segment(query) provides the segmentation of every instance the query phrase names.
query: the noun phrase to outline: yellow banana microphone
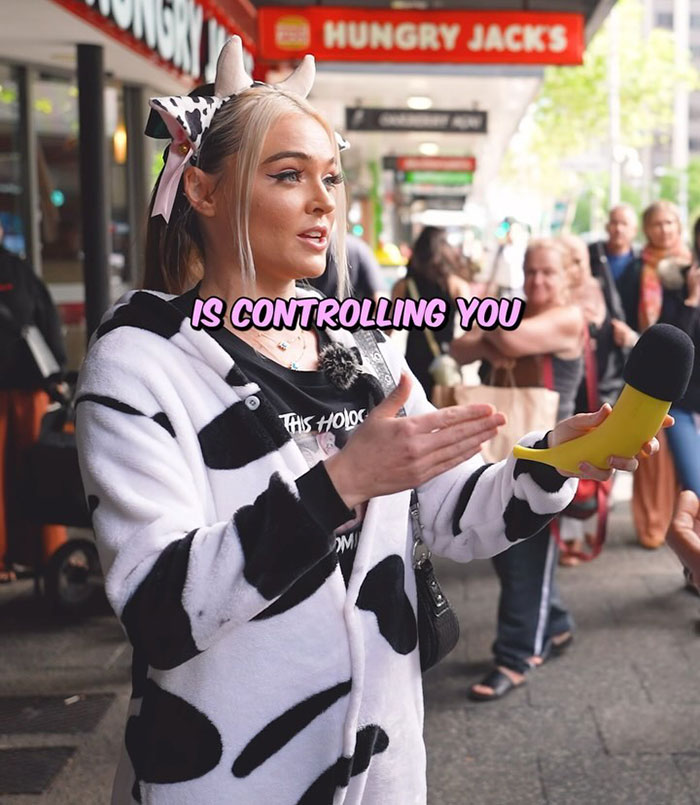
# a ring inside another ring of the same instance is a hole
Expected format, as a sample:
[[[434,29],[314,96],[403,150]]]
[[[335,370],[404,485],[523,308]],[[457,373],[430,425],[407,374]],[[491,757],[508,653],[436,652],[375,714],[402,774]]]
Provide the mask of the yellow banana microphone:
[[[692,372],[695,352],[693,341],[685,332],[669,324],[658,324],[646,329],[630,353],[623,372],[625,386],[612,411],[602,424],[581,436],[552,448],[534,449],[516,445],[512,453],[516,458],[536,461],[573,473],[579,472],[579,464],[584,461],[602,469],[610,469],[607,460],[612,455],[631,458],[658,432],[672,403],[683,398]]]

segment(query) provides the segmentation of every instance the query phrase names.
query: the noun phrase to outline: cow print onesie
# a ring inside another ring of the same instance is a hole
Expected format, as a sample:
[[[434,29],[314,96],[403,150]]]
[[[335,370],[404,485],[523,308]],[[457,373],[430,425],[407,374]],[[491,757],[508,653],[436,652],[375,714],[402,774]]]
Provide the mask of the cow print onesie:
[[[110,601],[133,645],[133,691],[112,801],[116,804],[183,805],[339,805],[423,805],[426,801],[422,690],[418,651],[407,491],[369,501],[347,587],[338,564],[334,530],[352,516],[337,494],[321,462],[311,468],[262,389],[208,333],[195,329],[167,294],[132,290],[107,312],[91,341],[77,387],[77,435],[80,464]],[[497,554],[515,541],[535,534],[571,501],[577,483],[542,465],[510,459],[491,466],[477,456],[418,488],[425,540],[434,552],[464,562]],[[409,416],[433,410],[415,380],[406,408]],[[379,345],[396,380],[406,365],[387,340]],[[541,445],[543,433],[525,435],[522,445]],[[352,335],[339,331],[331,338],[352,347]]]

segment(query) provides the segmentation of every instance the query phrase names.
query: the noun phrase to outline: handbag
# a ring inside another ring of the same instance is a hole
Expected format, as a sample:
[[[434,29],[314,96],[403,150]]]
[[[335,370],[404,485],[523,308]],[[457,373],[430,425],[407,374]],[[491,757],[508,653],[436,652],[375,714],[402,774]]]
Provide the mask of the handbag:
[[[506,414],[507,420],[506,424],[500,427],[496,435],[482,446],[482,454],[486,462],[491,463],[503,460],[511,454],[513,446],[526,433],[534,431],[549,431],[556,425],[559,394],[550,388],[538,387],[519,387],[515,385],[515,379],[512,370],[505,370],[508,385],[504,386],[494,385],[497,370],[492,370],[488,385],[470,386],[459,385],[453,389],[456,404],[464,405],[484,403],[490,403]]]
[[[439,584],[431,560],[431,552],[423,542],[418,499],[413,489],[409,508],[413,537],[413,565],[416,582],[418,639],[421,671],[425,671],[434,666],[454,649],[458,641],[460,632],[459,622]]]
[[[434,666],[455,648],[459,638],[459,622],[437,580],[428,547],[424,543],[417,492],[412,489],[409,510],[413,539],[412,559],[416,585],[417,601],[417,624],[420,664],[421,670],[425,671]],[[392,391],[395,386],[392,375],[378,346],[375,334],[371,331],[359,330],[353,334],[362,355],[374,368],[385,395]],[[398,416],[405,416],[405,410],[401,409]]]

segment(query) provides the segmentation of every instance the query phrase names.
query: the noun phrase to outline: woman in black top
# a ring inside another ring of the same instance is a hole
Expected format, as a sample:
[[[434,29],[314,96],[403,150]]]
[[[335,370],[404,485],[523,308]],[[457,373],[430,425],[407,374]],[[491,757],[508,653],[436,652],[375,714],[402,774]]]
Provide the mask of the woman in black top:
[[[470,297],[469,284],[457,275],[460,259],[459,251],[449,244],[445,229],[427,225],[415,242],[407,268],[407,276],[396,283],[392,291],[392,299],[416,297],[426,299],[441,298],[447,303],[447,314],[444,326],[432,332],[438,347],[443,353],[447,353],[454,337],[455,321],[455,297]],[[435,356],[424,330],[412,329],[408,334],[406,350],[406,361],[427,394],[431,398],[434,382],[429,370]]]

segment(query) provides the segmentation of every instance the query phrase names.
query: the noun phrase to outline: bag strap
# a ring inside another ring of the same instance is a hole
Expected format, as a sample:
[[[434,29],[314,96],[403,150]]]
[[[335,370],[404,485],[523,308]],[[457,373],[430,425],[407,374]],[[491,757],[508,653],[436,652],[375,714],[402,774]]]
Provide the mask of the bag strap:
[[[591,411],[597,410],[600,406],[599,393],[597,379],[597,364],[588,327],[584,327],[584,366],[586,391],[588,410]]]
[[[507,383],[507,388],[516,388],[516,383],[514,370],[511,368],[500,367],[502,368],[495,367],[492,363],[490,366],[488,381],[488,385],[495,386],[497,377],[499,371],[504,371]]]
[[[542,360],[541,364],[542,370],[542,380],[545,388],[554,391],[554,380],[552,358],[550,354],[546,354],[541,356]]]
[[[430,349],[434,357],[438,357],[442,352],[431,330],[424,328],[423,331]],[[414,280],[410,277],[406,277],[406,282],[410,297],[417,302],[421,299],[420,298],[418,290]]]
[[[353,335],[364,362],[365,358],[375,371],[385,396],[392,392],[396,386],[393,377],[384,357],[380,350],[375,332],[366,330],[356,330]],[[413,537],[413,567],[419,569],[430,560],[431,552],[423,541],[423,531],[420,519],[420,511],[417,493],[414,488],[411,492],[409,508]],[[403,405],[396,416],[407,416]]]

